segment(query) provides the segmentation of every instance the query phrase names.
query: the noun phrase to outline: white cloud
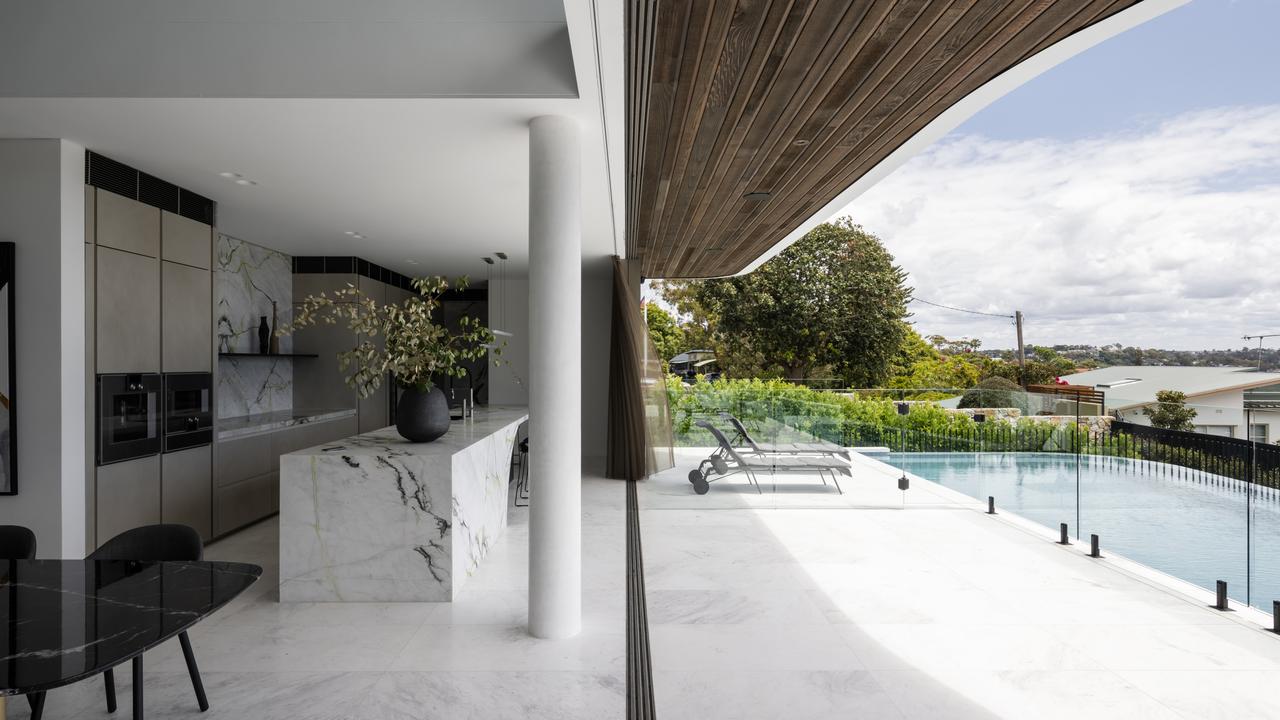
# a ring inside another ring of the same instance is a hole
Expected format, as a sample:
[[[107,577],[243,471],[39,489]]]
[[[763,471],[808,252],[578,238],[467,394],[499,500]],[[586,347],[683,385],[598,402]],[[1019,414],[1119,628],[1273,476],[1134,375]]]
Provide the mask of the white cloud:
[[[1240,347],[1241,335],[1280,329],[1280,105],[1254,108],[1223,108],[1186,114],[1142,130],[1080,140],[997,141],[973,135],[944,139],[857,199],[845,212],[881,238],[909,273],[919,298],[989,312],[1025,311],[1028,343],[1120,343],[1171,348]],[[1015,341],[1008,321],[955,313],[915,303],[916,324],[923,333],[980,337],[986,347],[1010,347]]]

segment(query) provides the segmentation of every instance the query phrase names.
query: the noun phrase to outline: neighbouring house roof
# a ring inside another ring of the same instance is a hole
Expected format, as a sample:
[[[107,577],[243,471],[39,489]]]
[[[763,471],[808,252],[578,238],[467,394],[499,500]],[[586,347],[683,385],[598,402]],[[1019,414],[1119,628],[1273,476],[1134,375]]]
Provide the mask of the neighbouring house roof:
[[[676,355],[669,360],[669,364],[678,364],[702,361],[715,361],[714,350],[691,350]]]
[[[1280,383],[1280,373],[1261,372],[1245,367],[1149,366],[1116,366],[1066,375],[1061,378],[1075,385],[1089,385],[1105,392],[1107,410],[1121,410],[1155,403],[1157,392],[1163,390],[1181,391],[1191,398],[1232,390],[1240,390]]]

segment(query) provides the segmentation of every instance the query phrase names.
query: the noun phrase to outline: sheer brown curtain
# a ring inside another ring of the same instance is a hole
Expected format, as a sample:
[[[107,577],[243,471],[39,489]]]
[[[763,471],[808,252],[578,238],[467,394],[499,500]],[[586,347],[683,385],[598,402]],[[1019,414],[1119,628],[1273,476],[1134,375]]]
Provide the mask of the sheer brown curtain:
[[[649,337],[639,300],[638,289],[631,286],[622,260],[615,257],[610,360],[608,440],[606,474],[608,478],[638,480],[673,466],[672,426],[661,362]]]

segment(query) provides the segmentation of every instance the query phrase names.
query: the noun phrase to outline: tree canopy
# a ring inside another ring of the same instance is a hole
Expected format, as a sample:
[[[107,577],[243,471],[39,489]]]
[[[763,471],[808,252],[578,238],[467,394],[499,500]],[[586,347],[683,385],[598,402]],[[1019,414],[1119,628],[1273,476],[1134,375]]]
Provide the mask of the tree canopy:
[[[732,278],[665,283],[663,296],[689,318],[695,333],[702,328],[727,374],[742,376],[782,377],[798,380],[833,377],[849,387],[872,387],[885,384],[907,334],[906,318],[911,289],[905,285],[906,275],[877,238],[846,217],[818,227],[752,273]]]
[[[687,345],[686,333],[669,311],[654,303],[646,303],[644,309],[649,335],[661,360],[663,370],[665,371],[671,358],[678,354],[692,348]]]
[[[1152,426],[1163,429],[1191,431],[1194,427],[1192,422],[1197,414],[1197,410],[1186,406],[1186,394],[1180,391],[1168,390],[1161,390],[1156,393],[1156,405],[1155,409],[1148,407],[1143,409],[1143,413],[1148,417]]]

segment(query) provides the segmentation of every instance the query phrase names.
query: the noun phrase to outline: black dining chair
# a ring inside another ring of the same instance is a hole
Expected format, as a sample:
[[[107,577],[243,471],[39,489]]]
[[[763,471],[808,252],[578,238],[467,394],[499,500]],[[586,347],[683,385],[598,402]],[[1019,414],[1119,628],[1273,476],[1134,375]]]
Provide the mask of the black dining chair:
[[[36,537],[30,529],[23,526],[11,525],[0,525],[0,560],[30,560],[35,558],[36,552]]]
[[[128,530],[110,539],[86,558],[92,560],[176,561],[198,561],[202,559],[203,544],[197,531],[187,525],[173,524],[156,524]],[[182,631],[178,636],[201,712],[208,711],[209,706],[187,631]],[[108,713],[116,712],[116,700],[113,668],[104,672]],[[139,666],[135,665],[134,684],[141,683],[138,670]],[[135,704],[140,695],[135,687]]]

